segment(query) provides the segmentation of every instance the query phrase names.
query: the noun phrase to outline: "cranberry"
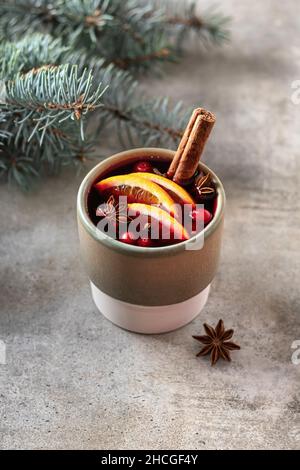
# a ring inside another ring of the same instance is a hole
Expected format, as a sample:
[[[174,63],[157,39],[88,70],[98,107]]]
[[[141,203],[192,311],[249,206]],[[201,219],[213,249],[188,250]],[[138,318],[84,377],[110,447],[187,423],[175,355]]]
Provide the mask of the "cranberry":
[[[193,221],[202,220],[203,220],[204,225],[207,225],[210,221],[212,219],[212,215],[208,210],[204,209],[194,209],[193,211],[192,209],[191,216]]]
[[[143,247],[149,247],[153,246],[152,240],[149,238],[140,238],[137,242],[138,246]]]
[[[122,234],[119,239],[122,242],[128,244],[132,244],[132,245],[136,243],[136,240],[134,234],[131,232],[126,232]]]
[[[153,168],[150,162],[146,161],[142,161],[138,162],[134,165],[133,170],[135,172],[146,172],[153,173]]]

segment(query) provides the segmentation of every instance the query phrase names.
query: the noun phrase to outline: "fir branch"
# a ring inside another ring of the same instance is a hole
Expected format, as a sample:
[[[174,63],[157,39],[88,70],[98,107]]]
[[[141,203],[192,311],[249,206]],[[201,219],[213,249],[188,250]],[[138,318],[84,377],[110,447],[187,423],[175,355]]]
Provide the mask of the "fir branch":
[[[50,2],[46,0],[8,0],[4,1],[0,1],[0,27],[4,37],[13,39],[27,33],[38,31],[44,33],[50,33],[58,37],[67,37],[74,41],[78,36],[86,34],[92,42],[96,40],[97,33],[113,20],[117,10],[122,3],[122,0],[53,0]]]
[[[37,179],[46,174],[58,174],[61,169],[65,166],[72,166],[79,170],[82,166],[90,157],[94,143],[93,139],[88,137],[88,142],[82,142],[80,135],[72,123],[67,121],[59,125],[59,127],[49,126],[46,131],[44,137],[43,143],[41,146],[39,137],[36,132],[28,142],[28,138],[32,131],[32,124],[27,120],[21,134],[17,135],[13,132],[5,131],[6,134],[3,139],[0,131],[0,178],[11,183],[15,183],[24,190],[29,190]],[[14,128],[12,119],[5,122],[10,128]],[[12,114],[12,118],[17,118],[17,115]]]
[[[152,63],[154,61],[159,61],[167,59],[174,60],[172,57],[172,53],[170,49],[166,47],[161,47],[163,48],[145,54],[132,57],[125,57],[112,60],[113,64],[122,69],[125,70],[129,68],[142,66],[145,67],[148,63]]]
[[[20,40],[15,43],[14,44],[20,55],[20,59],[22,62],[21,72],[26,72],[34,68],[38,68],[44,65],[57,65],[61,62],[61,58],[64,53],[69,50],[71,46],[64,46],[61,38],[54,38],[48,34],[34,33],[36,34],[26,35]]]
[[[2,146],[5,144],[12,135],[12,133],[8,130],[5,128],[7,124],[8,117],[8,113],[0,109],[0,147]],[[1,148],[0,148],[0,152],[1,152]]]
[[[183,111],[181,102],[172,108],[167,98],[160,98],[153,100],[149,99],[139,87],[137,82],[128,71],[119,70],[113,66],[103,67],[102,63],[95,62],[93,71],[99,78],[104,86],[110,84],[102,99],[102,106],[98,111],[100,120],[99,127],[101,129],[107,126],[114,126],[122,146],[130,145],[134,146],[138,145],[162,145],[176,147],[182,135],[182,131],[186,125],[190,110]]]
[[[181,49],[190,32],[194,31],[205,46],[210,42],[219,43],[228,39],[227,18],[214,11],[210,11],[199,17],[196,12],[195,2],[186,6],[184,2],[179,6],[172,2],[168,8],[162,2],[135,0],[53,0],[49,2],[42,0],[8,0],[0,3],[0,35],[6,38],[15,38],[29,32],[37,31],[51,33],[54,37],[62,39],[64,43],[72,44],[73,48],[82,47],[88,52],[99,58],[104,57],[107,65],[112,63],[124,69],[128,68],[133,70],[148,69],[152,70],[165,61],[173,60],[177,57],[171,43],[176,43],[177,50]]]
[[[113,48],[106,44],[106,50],[101,55],[106,58],[107,63],[112,63],[123,69],[139,70],[150,69],[153,71],[157,66],[163,62],[175,59],[175,55],[164,25],[163,20],[164,12],[162,8],[153,9],[153,2],[148,2],[144,5],[140,0],[127,0],[124,4],[122,10],[118,11],[116,17],[117,33],[113,43]]]
[[[39,173],[34,163],[40,156],[40,152],[36,143],[32,142],[28,144],[20,139],[18,143],[16,142],[14,133],[7,130],[5,132],[4,139],[0,133],[1,144],[0,149],[0,178],[9,182],[14,182],[24,189],[29,189],[34,178],[38,177]],[[7,122],[8,126],[12,124],[12,122]]]
[[[220,13],[215,5],[211,7],[200,15],[197,13],[197,5],[195,1],[187,4],[185,8],[177,7],[177,11],[174,11],[174,3],[170,4],[170,6],[166,8],[166,27],[169,27],[169,32],[175,39],[178,51],[182,51],[184,45],[187,39],[193,34],[201,41],[202,45],[206,47],[209,43],[217,45],[228,41],[230,37],[230,33],[228,28],[231,18]]]
[[[13,42],[3,42],[0,46],[0,76],[2,80],[8,80],[13,78],[19,71],[26,72],[34,68],[38,68],[42,66],[51,64],[55,65],[60,63],[62,55],[71,48],[62,45],[62,40],[59,38],[55,39],[50,36],[39,33],[24,36],[20,41],[12,43]]]
[[[69,66],[68,64],[60,66],[44,66],[38,69],[34,69],[25,74],[19,73],[14,80],[8,81],[7,88],[6,104],[20,114],[21,118],[17,120],[17,124],[20,126],[18,132],[22,132],[24,123],[30,118],[35,124],[31,135],[28,139],[29,141],[35,132],[40,132],[40,143],[42,143],[45,132],[48,126],[53,126],[56,122],[61,123],[68,119],[79,121],[80,125],[80,129],[82,140],[84,137],[82,117],[101,105],[100,99],[105,90],[100,83],[93,91],[93,77],[92,73],[85,70],[79,75],[77,66]]]
[[[101,129],[110,126],[114,126],[122,146],[134,145],[147,145],[151,140],[158,145],[170,146],[175,148],[182,135],[182,131],[185,127],[190,113],[190,109],[184,110],[182,104],[178,103],[173,109],[167,99],[158,98],[154,100],[149,98],[139,86],[135,78],[127,71],[119,69],[113,65],[105,66],[105,59],[99,60],[95,58],[88,59],[83,49],[75,52],[67,53],[66,58],[70,63],[77,63],[80,71],[84,68],[88,60],[94,75],[98,77],[104,87],[108,87],[102,98],[102,104],[97,113],[99,117],[98,136]]]
[[[11,43],[4,43],[0,45],[0,80],[5,81],[9,79],[14,77],[15,74],[21,70],[22,64],[20,60],[20,53],[15,46]],[[2,89],[1,92],[2,95]]]
[[[168,142],[174,148],[182,136],[184,126],[177,123],[177,127],[174,127],[174,120],[178,120],[178,116],[177,112],[181,109],[177,109],[170,110],[169,100],[160,98],[158,100],[146,102],[127,112],[122,111],[120,107],[116,107],[105,105],[101,113],[103,115],[108,115],[117,120],[115,123],[117,127],[120,141],[124,145],[125,140],[131,135],[130,141],[135,145],[137,141],[142,145],[147,146],[151,143],[160,144]],[[167,109],[167,113],[163,115],[162,109],[165,105]],[[132,131],[135,131],[135,138],[132,137]],[[153,110],[157,110],[157,114],[153,114]],[[137,131],[141,131],[139,135]]]
[[[121,0],[61,0],[56,10],[57,20],[59,24],[56,33],[68,38],[76,44],[85,44],[87,47],[94,46],[98,39],[103,36],[102,33],[113,24],[115,16],[121,4]]]
[[[176,59],[174,43],[181,47],[191,31],[195,31],[203,44],[226,40],[226,18],[216,13],[197,15],[194,7],[172,9],[170,15],[160,1],[158,8],[153,1],[133,0],[22,0],[0,1],[0,39],[4,40],[0,46],[0,173],[2,177],[15,182],[22,187],[30,187],[32,179],[46,172],[56,172],[65,165],[80,167],[90,154],[98,131],[107,126],[114,126],[122,145],[163,145],[175,148],[186,122],[188,113],[183,112],[181,104],[172,107],[166,98],[148,100],[128,71],[153,70],[163,62]],[[97,114],[98,129],[95,129],[95,118],[90,124],[90,133],[83,142],[83,121],[87,124],[93,109]],[[94,76],[86,69],[94,69]],[[69,62],[74,65],[61,65]]]
[[[46,0],[7,0],[3,1],[0,1],[0,35],[6,39],[12,40],[19,39],[22,35],[37,32],[47,33],[52,32],[57,24],[57,14],[55,6],[58,1],[49,2]]]
[[[14,182],[24,189],[30,188],[34,179],[45,172],[49,173],[58,172],[60,168],[66,165],[81,166],[87,158],[93,144],[93,140],[89,135],[87,143],[82,142],[83,137],[83,118],[92,110],[101,106],[100,100],[105,88],[95,82],[91,73],[83,69],[79,74],[77,66],[49,66],[45,65],[25,73],[18,73],[14,79],[6,83],[5,99],[0,104],[0,120],[1,124],[0,141],[0,176],[10,182]],[[78,132],[78,121],[82,132]]]

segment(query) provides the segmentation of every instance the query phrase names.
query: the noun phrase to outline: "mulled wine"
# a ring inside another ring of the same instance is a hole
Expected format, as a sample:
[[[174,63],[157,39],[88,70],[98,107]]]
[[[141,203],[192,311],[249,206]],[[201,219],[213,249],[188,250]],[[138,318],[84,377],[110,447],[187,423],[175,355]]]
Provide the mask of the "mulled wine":
[[[197,170],[189,180],[180,185],[169,177],[170,162],[156,156],[143,159],[121,166],[113,167],[94,182],[88,196],[88,212],[92,222],[102,231],[122,243],[144,247],[151,248],[179,243],[189,239],[210,223],[214,216],[217,195],[214,183],[209,173],[205,174]]]

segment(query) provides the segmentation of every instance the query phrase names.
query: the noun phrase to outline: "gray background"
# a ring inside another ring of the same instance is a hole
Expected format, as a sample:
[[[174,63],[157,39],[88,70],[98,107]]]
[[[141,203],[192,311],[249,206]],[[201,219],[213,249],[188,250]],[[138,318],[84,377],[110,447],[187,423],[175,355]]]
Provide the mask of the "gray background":
[[[79,259],[75,214],[75,199],[80,180],[71,172],[47,180],[38,192],[27,196],[2,186],[0,228],[1,288],[0,338],[7,344],[7,365],[0,365],[0,447],[5,448],[189,448],[205,449],[300,448],[300,367],[291,363],[292,341],[300,339],[299,260],[300,223],[299,182],[300,107],[291,102],[291,82],[300,78],[299,0],[250,1],[226,0],[219,7],[233,17],[231,45],[202,54],[195,47],[180,65],[169,66],[163,79],[147,79],[151,92],[182,100],[188,105],[202,105],[216,113],[218,121],[203,159],[223,179],[228,199],[222,260],[207,307],[197,319],[181,330],[160,336],[143,336],[122,331],[101,317],[92,303],[87,280]],[[194,357],[200,346],[190,336],[201,332],[203,320],[215,324],[221,316],[227,326],[236,329],[235,339],[243,346],[241,352],[234,352],[232,365],[220,362],[213,370],[208,361]],[[112,140],[104,139],[99,153],[106,156],[119,149]]]

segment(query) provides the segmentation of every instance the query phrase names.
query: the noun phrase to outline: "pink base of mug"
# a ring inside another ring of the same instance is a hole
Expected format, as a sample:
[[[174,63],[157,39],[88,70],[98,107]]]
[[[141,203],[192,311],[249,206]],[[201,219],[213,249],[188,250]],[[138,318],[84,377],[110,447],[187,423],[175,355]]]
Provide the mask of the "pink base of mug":
[[[104,293],[91,282],[92,297],[99,311],[109,320],[113,323],[122,328],[133,332],[147,334],[155,334],[168,332],[179,328],[189,323],[201,312],[207,301],[210,288],[209,284],[205,289],[195,296],[185,301],[176,304],[160,306],[144,306],[132,304],[116,299]]]

